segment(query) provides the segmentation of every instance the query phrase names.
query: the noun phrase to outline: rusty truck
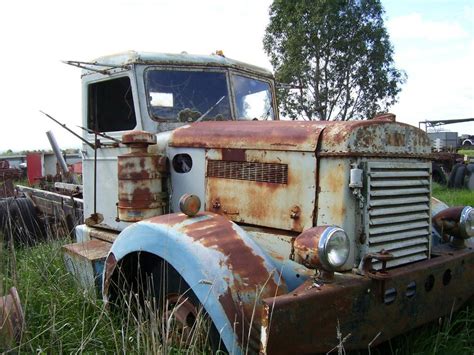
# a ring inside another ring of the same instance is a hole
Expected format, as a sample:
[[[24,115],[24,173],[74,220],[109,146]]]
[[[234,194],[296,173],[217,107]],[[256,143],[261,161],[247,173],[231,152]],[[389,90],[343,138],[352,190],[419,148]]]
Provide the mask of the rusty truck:
[[[367,348],[459,309],[474,293],[474,211],[471,206],[449,207],[431,196],[431,143],[423,130],[396,121],[394,114],[384,114],[368,120],[342,122],[288,121],[279,119],[274,77],[270,71],[215,54],[207,56],[146,53],[132,51],[100,58],[91,62],[68,62],[82,68],[83,120],[83,208],[85,223],[75,227],[76,243],[64,247],[67,263],[85,286],[99,286],[107,304],[118,304],[119,295],[142,287],[143,294],[163,301],[157,303],[180,308],[173,313],[178,323],[191,329],[201,308],[211,323],[212,331],[229,353],[243,352],[276,354],[326,352],[340,344],[342,335],[344,349]]]

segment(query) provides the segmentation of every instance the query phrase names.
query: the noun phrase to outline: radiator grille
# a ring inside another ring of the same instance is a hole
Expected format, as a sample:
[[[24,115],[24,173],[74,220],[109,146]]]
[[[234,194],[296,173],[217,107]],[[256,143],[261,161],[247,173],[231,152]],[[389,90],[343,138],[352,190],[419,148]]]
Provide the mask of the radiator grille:
[[[430,205],[431,164],[418,162],[414,163],[402,163],[392,162],[388,163],[372,162],[368,164],[368,223],[367,227],[369,252],[378,252],[383,249],[393,254],[395,259],[387,263],[388,268],[428,258],[430,250],[431,222]],[[375,268],[380,268],[380,263],[374,263]]]
[[[211,177],[242,180],[281,184],[288,184],[288,166],[285,164],[246,162],[227,161],[219,160],[209,160],[207,167],[207,176]]]

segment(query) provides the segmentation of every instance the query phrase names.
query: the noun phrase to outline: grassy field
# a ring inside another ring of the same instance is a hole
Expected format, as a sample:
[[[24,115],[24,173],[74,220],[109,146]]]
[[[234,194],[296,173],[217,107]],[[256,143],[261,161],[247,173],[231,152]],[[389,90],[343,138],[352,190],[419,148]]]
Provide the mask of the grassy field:
[[[432,191],[432,196],[433,196],[444,202],[450,206],[456,206],[467,205],[474,206],[474,192],[466,189],[449,189],[441,185],[434,183]]]
[[[140,308],[137,313],[128,312],[117,314],[106,310],[101,299],[77,287],[74,278],[65,270],[61,247],[69,240],[55,240],[34,247],[16,250],[16,258],[2,258],[2,268],[11,271],[3,274],[2,282],[4,291],[14,284],[19,291],[26,319],[26,329],[19,345],[10,350],[15,353],[58,354],[78,354],[119,353],[126,354],[165,353],[169,354],[182,353],[181,349],[194,353],[209,353],[207,344],[200,339],[187,340],[183,337],[177,338],[163,323],[163,317],[154,310],[137,307],[135,298],[128,300],[130,310]],[[200,333],[206,333],[208,326],[204,326]],[[0,344],[0,352],[5,351]]]
[[[54,238],[48,242],[31,248],[19,248],[3,251],[0,256],[0,296],[6,293],[10,286],[17,286],[26,316],[26,330],[20,343],[12,352],[29,354],[84,353],[90,354],[105,353],[141,354],[146,353],[170,353],[174,354],[189,353],[205,354],[210,352],[208,346],[200,341],[191,343],[175,336],[167,331],[161,315],[150,312],[135,314],[129,313],[119,316],[105,311],[102,301],[79,289],[74,282],[73,277],[66,271],[62,257],[61,246],[69,240]],[[385,354],[473,354],[474,344],[474,303],[472,302],[460,311],[436,322],[393,339],[382,345],[360,353]],[[469,204],[474,206],[474,193],[461,190],[448,190],[440,186],[434,186],[433,195],[452,205]]]
[[[470,157],[474,157],[474,149],[462,149],[464,150],[460,150],[459,149],[458,154],[461,154],[466,155]]]

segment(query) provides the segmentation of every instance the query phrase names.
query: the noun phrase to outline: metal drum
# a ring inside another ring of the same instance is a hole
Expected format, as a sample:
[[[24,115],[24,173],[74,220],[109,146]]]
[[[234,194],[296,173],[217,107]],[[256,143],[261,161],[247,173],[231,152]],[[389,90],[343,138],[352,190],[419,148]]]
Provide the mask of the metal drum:
[[[132,131],[123,135],[121,142],[129,147],[130,153],[118,156],[118,219],[121,221],[134,222],[162,214],[167,203],[167,194],[163,190],[163,179],[167,170],[166,157],[156,154],[148,153],[147,149],[148,145],[156,144],[156,136],[147,132],[141,131]]]

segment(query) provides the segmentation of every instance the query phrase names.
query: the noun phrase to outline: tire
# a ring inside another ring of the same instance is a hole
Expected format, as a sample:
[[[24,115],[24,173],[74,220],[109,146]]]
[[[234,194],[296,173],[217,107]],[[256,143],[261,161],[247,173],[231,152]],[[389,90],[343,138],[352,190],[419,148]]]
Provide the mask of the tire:
[[[0,223],[1,229],[6,236],[12,236],[15,243],[21,245],[32,245],[37,242],[45,239],[45,232],[44,225],[37,215],[36,210],[31,201],[26,198],[13,198],[2,201],[0,205]]]
[[[447,184],[447,180],[446,175],[442,167],[436,163],[433,162],[432,165],[432,177],[433,181],[439,184],[444,186]]]
[[[185,345],[191,345],[198,340],[197,343],[204,343],[207,341],[213,353],[223,348],[216,328],[212,322],[209,316],[190,287],[176,270],[166,262],[162,262],[155,270],[152,276],[155,289],[155,294],[160,301],[164,311],[163,313],[164,321],[173,323],[173,340],[185,339]]]
[[[450,173],[448,180],[447,187],[450,188],[454,188],[455,182],[455,178],[457,170],[462,166],[464,165],[460,163],[456,163],[453,167]]]
[[[454,178],[454,188],[460,189],[464,187],[464,179],[467,171],[466,166],[462,165],[457,169],[456,170]]]
[[[474,191],[474,173],[471,173],[471,174],[468,179],[466,183],[466,188],[472,191]]]
[[[162,319],[158,321],[162,328],[169,328],[162,337],[172,344],[181,341],[181,346],[192,347],[194,343],[198,344],[207,343],[213,353],[225,349],[218,332],[211,319],[190,287],[173,267],[162,259],[153,254],[144,252],[130,254],[120,261],[114,273],[108,294],[109,301],[115,309],[127,312],[130,304],[127,300],[132,295],[139,295],[136,303],[131,308],[136,312],[146,312],[140,316],[145,319],[151,315],[159,314]],[[156,310],[152,312],[147,312],[151,304]]]

